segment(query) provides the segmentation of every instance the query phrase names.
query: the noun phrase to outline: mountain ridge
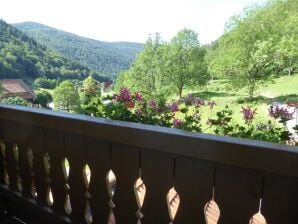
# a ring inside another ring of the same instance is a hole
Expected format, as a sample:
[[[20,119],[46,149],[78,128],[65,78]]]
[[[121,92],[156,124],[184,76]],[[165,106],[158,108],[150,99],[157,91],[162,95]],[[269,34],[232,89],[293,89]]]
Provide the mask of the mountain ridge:
[[[0,78],[14,79],[19,78],[27,82],[32,84],[33,80],[42,77],[53,80],[76,79],[82,80],[91,75],[101,81],[110,80],[107,78],[102,76],[98,73],[93,72],[88,68],[61,55],[54,50],[46,47],[16,28],[8,24],[3,20],[0,19]]]
[[[89,37],[78,34],[68,31],[53,27],[49,25],[43,24],[38,22],[30,21],[24,21],[26,22],[13,23],[9,24],[15,27],[26,25],[23,29],[28,29],[28,25],[33,25],[31,26],[35,27],[35,25],[42,27],[49,28],[57,31],[61,31],[65,33],[66,33],[82,38],[88,39],[92,41],[96,41],[104,43],[113,44],[121,43],[130,44],[137,44],[144,45],[145,43],[129,41],[105,41]]]
[[[15,27],[21,30],[38,42],[57,51],[63,55],[93,70],[104,74],[114,80],[120,72],[129,68],[138,53],[140,53],[143,48],[144,44],[140,43],[121,41],[111,42],[96,40],[91,38],[85,37],[69,32],[58,29],[44,24],[33,22],[25,22],[21,23],[11,24]]]

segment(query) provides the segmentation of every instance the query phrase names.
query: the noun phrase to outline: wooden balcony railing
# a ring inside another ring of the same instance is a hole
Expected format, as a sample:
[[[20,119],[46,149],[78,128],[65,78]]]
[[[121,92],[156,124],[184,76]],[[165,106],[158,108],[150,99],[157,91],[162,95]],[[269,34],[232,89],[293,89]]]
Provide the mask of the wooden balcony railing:
[[[14,215],[26,223],[116,223],[131,223],[156,224],[175,223],[186,224],[205,223],[205,215],[214,219],[219,215],[219,210],[212,216],[209,210],[204,210],[205,204],[213,198],[219,206],[220,213],[219,224],[241,224],[249,223],[250,218],[259,211],[260,198],[262,201],[261,212],[269,224],[298,224],[298,151],[297,147],[226,137],[203,134],[196,134],[174,129],[90,117],[15,106],[0,105],[0,143],[1,147],[0,166],[0,202],[2,210]],[[217,223],[209,221],[209,224]]]

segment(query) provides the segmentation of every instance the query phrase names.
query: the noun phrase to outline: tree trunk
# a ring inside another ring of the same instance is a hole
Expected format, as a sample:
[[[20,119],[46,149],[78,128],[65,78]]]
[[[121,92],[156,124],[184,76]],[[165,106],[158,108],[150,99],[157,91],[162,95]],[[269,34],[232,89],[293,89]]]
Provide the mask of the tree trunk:
[[[250,80],[249,85],[248,89],[249,87],[249,98],[252,99],[254,95],[255,89],[255,81],[254,80]]]
[[[179,98],[183,98],[182,97],[183,86],[179,86],[178,88],[179,94]]]
[[[290,63],[288,70],[288,76],[291,76],[291,69],[292,71],[291,60]]]

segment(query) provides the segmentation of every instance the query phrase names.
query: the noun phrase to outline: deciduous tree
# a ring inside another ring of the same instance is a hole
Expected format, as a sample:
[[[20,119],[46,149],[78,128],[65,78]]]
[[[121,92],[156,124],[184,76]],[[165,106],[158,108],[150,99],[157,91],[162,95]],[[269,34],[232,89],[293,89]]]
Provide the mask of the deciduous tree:
[[[43,90],[36,92],[36,98],[35,103],[39,104],[42,107],[47,108],[49,103],[52,102],[53,99],[51,94],[47,91]]]
[[[55,109],[58,110],[70,112],[79,112],[80,108],[80,104],[78,91],[75,88],[72,82],[67,80],[62,82],[55,88],[53,96],[54,106]]]
[[[216,51],[213,55],[213,59],[209,64],[209,69],[213,72],[217,72],[217,76],[226,76],[236,88],[241,88],[246,87],[248,91],[249,96],[253,97],[259,85],[271,79],[272,75],[276,74],[281,75],[294,73],[298,63],[297,42],[298,29],[297,26],[298,17],[297,12],[298,2],[295,0],[276,0],[274,1],[269,1],[263,5],[259,6],[255,6],[245,9],[242,13],[231,18],[227,24],[225,33],[219,40]]]
[[[170,44],[167,50],[166,58],[167,58],[166,66],[167,72],[167,78],[168,82],[176,88],[179,96],[182,97],[183,89],[187,86],[200,85],[205,83],[208,81],[209,77],[207,70],[207,65],[205,61],[205,50],[200,46],[198,38],[198,34],[193,31],[189,29],[183,29],[172,39]]]

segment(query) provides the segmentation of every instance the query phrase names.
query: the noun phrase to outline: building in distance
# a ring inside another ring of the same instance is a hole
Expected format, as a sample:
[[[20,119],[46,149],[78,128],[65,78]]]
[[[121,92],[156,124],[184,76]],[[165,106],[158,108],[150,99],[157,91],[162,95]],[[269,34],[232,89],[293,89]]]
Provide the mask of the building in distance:
[[[33,101],[36,97],[33,91],[20,79],[0,79],[0,84],[2,87],[2,91],[1,98],[15,97],[17,96],[24,99],[25,100],[29,101]]]

